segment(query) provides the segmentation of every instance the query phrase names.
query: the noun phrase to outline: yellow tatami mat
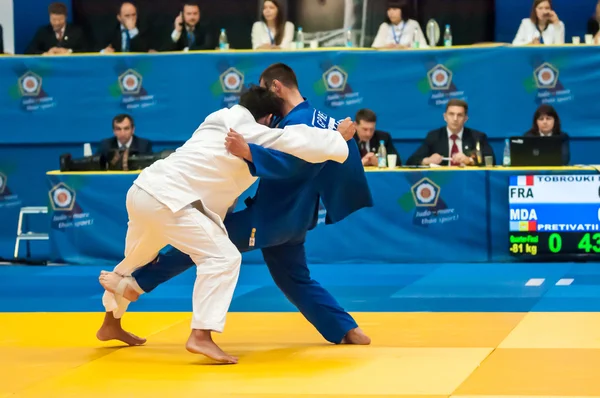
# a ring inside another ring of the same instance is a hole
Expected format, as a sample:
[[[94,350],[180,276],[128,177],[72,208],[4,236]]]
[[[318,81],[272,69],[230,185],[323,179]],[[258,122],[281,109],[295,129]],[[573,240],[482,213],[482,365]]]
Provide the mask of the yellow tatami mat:
[[[225,350],[239,357],[239,365],[216,366],[202,356],[196,356],[185,351],[184,344],[189,333],[190,315],[186,313],[128,313],[123,322],[127,330],[149,339],[145,346],[128,348],[95,340],[95,333],[103,318],[102,313],[2,313],[0,317],[0,397],[233,397],[248,398],[302,397],[451,397],[600,396],[600,352],[599,347],[600,319],[597,314],[575,313],[357,313],[355,318],[373,340],[371,347],[334,346],[325,342],[298,313],[230,313],[224,333],[214,338]]]

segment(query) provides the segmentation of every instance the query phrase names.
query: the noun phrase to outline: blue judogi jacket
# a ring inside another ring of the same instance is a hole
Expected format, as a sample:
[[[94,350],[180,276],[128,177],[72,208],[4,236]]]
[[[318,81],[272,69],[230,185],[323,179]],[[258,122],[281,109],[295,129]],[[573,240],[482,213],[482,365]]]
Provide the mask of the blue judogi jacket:
[[[253,161],[248,163],[252,175],[260,178],[258,189],[254,198],[246,200],[246,204],[253,214],[251,227],[256,228],[256,247],[266,247],[304,239],[306,232],[317,225],[320,197],[326,210],[326,225],[338,222],[359,209],[373,206],[373,201],[356,141],[352,139],[347,142],[349,149],[349,156],[343,164],[331,161],[318,164],[311,164],[291,155],[249,143]],[[338,123],[325,114],[311,107],[307,100],[293,109],[285,118],[273,122],[279,129],[289,125],[303,124],[316,127],[336,129]]]

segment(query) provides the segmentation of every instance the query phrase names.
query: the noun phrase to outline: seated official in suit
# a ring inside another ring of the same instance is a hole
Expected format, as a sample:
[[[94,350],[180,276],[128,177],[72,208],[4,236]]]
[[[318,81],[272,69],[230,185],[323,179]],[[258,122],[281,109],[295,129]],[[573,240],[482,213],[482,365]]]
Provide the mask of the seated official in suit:
[[[134,155],[149,155],[153,153],[151,141],[141,138],[134,135],[135,131],[135,124],[133,118],[126,114],[121,114],[114,117],[112,121],[112,125],[114,137],[102,140],[96,153],[97,154],[106,156],[109,161],[112,158],[115,152],[124,152],[127,150],[129,156]]]
[[[138,28],[138,20],[137,9],[135,5],[126,1],[121,4],[117,18],[119,24],[113,33],[110,42],[107,47],[100,51],[102,53],[131,52],[150,52],[150,46],[148,33]]]
[[[361,155],[363,166],[378,166],[377,152],[381,141],[384,141],[384,145],[388,154],[398,154],[393,144],[390,134],[386,132],[376,130],[376,114],[372,111],[368,109],[360,109],[355,116],[355,121],[357,125],[357,131],[354,137],[358,145]],[[398,155],[397,162],[397,166],[401,166],[401,161]]]
[[[532,128],[523,135],[527,137],[562,137],[562,151],[563,165],[568,165],[570,160],[570,155],[569,138],[568,134],[562,131],[561,126],[561,122],[558,114],[552,106],[547,104],[543,104],[538,108],[534,114]]]
[[[429,132],[423,143],[407,161],[406,165],[445,165],[458,166],[462,165],[469,166],[479,165],[476,158],[476,151],[478,143],[481,153],[482,165],[486,156],[492,156],[495,164],[494,152],[488,142],[486,134],[469,128],[464,127],[468,117],[468,104],[464,101],[456,99],[451,99],[446,106],[444,118],[447,124],[446,126]]]
[[[84,52],[86,48],[84,37],[82,30],[78,27],[67,23],[67,15],[68,11],[67,6],[63,3],[51,3],[48,8],[50,24],[39,28],[34,37],[28,46],[25,52],[27,54],[63,55],[75,52]]]
[[[213,50],[217,44],[213,42],[213,37],[210,33],[210,28],[204,24],[200,22],[201,14],[199,5],[193,1],[185,1],[182,12],[176,17],[174,24],[174,29],[171,35],[167,50],[172,51],[181,51],[186,49],[190,51],[201,50]]]

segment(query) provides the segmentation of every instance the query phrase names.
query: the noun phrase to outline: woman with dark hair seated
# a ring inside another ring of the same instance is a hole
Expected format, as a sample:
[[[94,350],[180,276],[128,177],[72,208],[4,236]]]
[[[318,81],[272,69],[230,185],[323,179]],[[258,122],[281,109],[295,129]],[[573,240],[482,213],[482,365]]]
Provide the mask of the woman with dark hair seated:
[[[590,34],[594,36],[594,44],[600,44],[600,0],[598,0],[593,17],[588,20],[587,29],[587,34]]]
[[[561,123],[557,112],[551,105],[543,104],[538,108],[534,114],[532,128],[523,135],[526,137],[562,137],[562,149],[563,165],[568,165],[570,158],[569,137],[561,128]]]

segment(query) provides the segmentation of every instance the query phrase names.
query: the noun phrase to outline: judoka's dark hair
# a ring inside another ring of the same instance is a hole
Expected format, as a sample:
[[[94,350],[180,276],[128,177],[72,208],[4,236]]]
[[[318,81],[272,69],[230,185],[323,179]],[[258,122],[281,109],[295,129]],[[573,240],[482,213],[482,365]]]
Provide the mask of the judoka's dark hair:
[[[281,111],[283,104],[283,100],[270,91],[269,89],[253,85],[241,95],[239,104],[249,110],[256,120],[258,120],[269,115],[281,116]]]
[[[275,63],[266,68],[262,73],[258,81],[264,81],[266,87],[270,87],[274,80],[278,80],[285,86],[289,88],[298,88],[297,78],[292,68],[285,64],[281,63]]]

